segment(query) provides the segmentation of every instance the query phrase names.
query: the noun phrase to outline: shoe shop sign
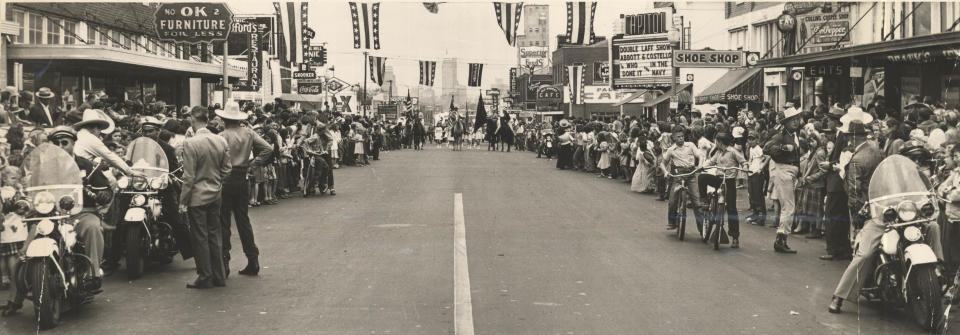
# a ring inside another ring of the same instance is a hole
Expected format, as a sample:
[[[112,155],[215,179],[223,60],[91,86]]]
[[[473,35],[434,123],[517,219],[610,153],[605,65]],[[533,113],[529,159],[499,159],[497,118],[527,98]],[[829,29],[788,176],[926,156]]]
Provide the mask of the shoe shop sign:
[[[154,23],[158,38],[163,41],[194,43],[221,41],[226,40],[232,28],[233,12],[223,3],[161,3],[155,14]]]

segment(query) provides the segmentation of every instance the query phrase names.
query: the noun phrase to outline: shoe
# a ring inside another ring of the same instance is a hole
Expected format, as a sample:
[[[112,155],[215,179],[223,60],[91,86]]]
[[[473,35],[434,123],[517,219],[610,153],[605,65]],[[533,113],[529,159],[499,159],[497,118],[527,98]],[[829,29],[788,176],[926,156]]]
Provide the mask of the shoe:
[[[190,289],[209,289],[213,287],[213,285],[210,280],[202,280],[198,278],[198,279],[191,283],[186,284],[186,287]]]
[[[843,300],[842,298],[835,296],[833,296],[830,304],[828,307],[828,311],[835,314],[843,312],[841,310],[841,308]]]
[[[787,238],[785,234],[777,234],[777,239],[774,244],[774,249],[776,253],[796,254],[798,251],[790,249],[786,242],[786,238]]]
[[[237,272],[242,275],[254,276],[258,275],[260,267],[258,261],[256,257],[251,257],[253,258],[248,258],[248,265],[243,269]]]
[[[823,255],[819,256],[819,259],[822,260],[829,261],[836,260],[837,258],[837,257],[831,254],[825,254],[827,255]]]
[[[731,244],[730,247],[734,249],[739,249],[740,245],[739,243],[739,239],[737,238],[732,238]]]
[[[334,189],[330,189],[330,195],[332,196],[336,195],[336,191]]]

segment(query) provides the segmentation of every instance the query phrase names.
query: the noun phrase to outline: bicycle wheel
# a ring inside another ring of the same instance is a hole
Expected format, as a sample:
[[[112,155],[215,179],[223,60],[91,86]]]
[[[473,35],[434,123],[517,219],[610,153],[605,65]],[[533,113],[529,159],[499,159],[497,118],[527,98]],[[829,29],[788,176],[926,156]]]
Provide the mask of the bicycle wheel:
[[[686,202],[684,198],[682,190],[675,196],[678,196],[678,206],[676,219],[678,225],[677,230],[677,234],[678,240],[683,241],[685,233],[686,217],[687,210],[686,209]]]
[[[713,243],[713,249],[718,251],[721,239],[721,234],[724,234],[723,228],[723,223],[724,215],[722,206],[719,202],[715,202],[713,215],[715,216],[713,223],[713,234],[711,234],[711,238]]]

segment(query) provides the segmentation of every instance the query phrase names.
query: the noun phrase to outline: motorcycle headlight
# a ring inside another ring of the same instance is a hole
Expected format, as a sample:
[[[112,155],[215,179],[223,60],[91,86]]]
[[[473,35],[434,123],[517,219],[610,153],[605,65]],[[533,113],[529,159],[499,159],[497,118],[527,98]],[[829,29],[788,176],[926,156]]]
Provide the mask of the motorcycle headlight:
[[[148,183],[146,179],[147,178],[134,177],[131,183],[132,183],[133,188],[139,191],[142,191],[146,189]]]
[[[36,211],[41,214],[48,214],[55,208],[56,202],[55,196],[49,192],[40,192],[35,196],[33,205]]]
[[[884,211],[883,216],[884,222],[891,222],[897,219],[897,213],[895,209],[891,207],[889,207]]]
[[[149,183],[151,188],[157,190],[162,190],[166,188],[168,183],[167,184],[167,180],[165,177],[161,176],[162,177],[155,177],[150,179]]]
[[[899,218],[903,221],[911,221],[916,219],[918,213],[918,209],[915,203],[911,201],[902,201],[897,207],[897,211]]]
[[[128,187],[130,183],[129,177],[123,176],[117,180],[117,184],[119,188],[123,189]]]
[[[43,236],[50,234],[54,229],[54,224],[51,220],[47,219],[42,219],[37,225],[36,231],[38,235],[45,235]]]
[[[60,210],[65,211],[69,211],[73,209],[76,204],[76,200],[70,195],[63,195],[59,200],[59,206]]]
[[[915,226],[909,226],[904,229],[903,234],[906,239],[911,242],[915,242],[921,239],[922,238],[922,234],[921,230],[917,227]]]
[[[132,197],[131,204],[131,206],[140,207],[138,206],[143,206],[146,202],[146,197],[142,194],[137,194]]]
[[[928,202],[922,206],[921,205],[920,213],[925,217],[932,217],[935,213],[935,208],[933,204]]]

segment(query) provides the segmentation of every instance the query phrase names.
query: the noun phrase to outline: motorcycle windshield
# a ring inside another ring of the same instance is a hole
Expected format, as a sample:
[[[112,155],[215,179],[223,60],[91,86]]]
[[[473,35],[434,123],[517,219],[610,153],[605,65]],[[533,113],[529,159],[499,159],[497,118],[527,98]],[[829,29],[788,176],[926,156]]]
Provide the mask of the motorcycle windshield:
[[[155,177],[168,173],[168,160],[161,146],[153,139],[146,137],[139,137],[131,142],[128,146],[126,158],[131,165],[132,169],[144,173],[148,178]]]
[[[73,156],[62,149],[49,143],[44,143],[33,149],[25,158],[22,164],[24,178],[25,194],[30,202],[33,202],[37,194],[43,192],[50,192],[56,200],[68,195],[74,199],[75,205],[66,213],[61,213],[62,215],[75,214],[79,213],[82,207],[82,173],[79,169]],[[56,204],[59,208],[59,200]],[[55,216],[51,214],[45,216]]]
[[[870,203],[874,206],[871,210],[877,210],[873,213],[882,213],[883,209],[889,206],[895,206],[900,202],[906,200],[917,202],[926,201],[930,193],[929,179],[922,177],[919,168],[911,159],[901,155],[891,155],[885,159],[878,165],[871,178],[868,191]]]

